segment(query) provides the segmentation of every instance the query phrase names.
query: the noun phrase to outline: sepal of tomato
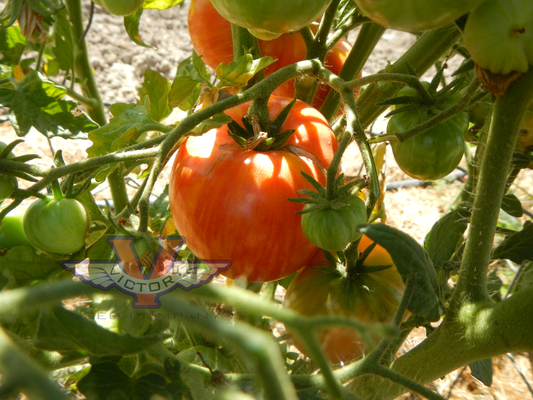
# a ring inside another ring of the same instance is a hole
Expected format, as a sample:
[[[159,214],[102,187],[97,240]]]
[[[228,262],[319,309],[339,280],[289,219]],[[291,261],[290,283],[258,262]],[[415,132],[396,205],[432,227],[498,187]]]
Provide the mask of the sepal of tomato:
[[[184,238],[190,250],[200,259],[229,261],[233,264],[223,275],[233,279],[243,279],[251,282],[276,280],[292,274],[309,260],[317,248],[304,235],[301,229],[301,216],[295,213],[303,208],[302,204],[291,203],[288,198],[298,197],[297,189],[312,189],[309,182],[300,174],[302,170],[321,183],[326,183],[323,168],[329,165],[338,146],[337,140],[325,118],[315,109],[297,100],[280,129],[282,132],[291,129],[295,131],[283,149],[263,152],[243,149],[228,135],[227,125],[210,131],[199,137],[189,137],[178,151],[172,171],[169,191],[171,212],[176,228]],[[270,117],[273,121],[291,100],[272,96],[268,103]],[[241,121],[241,117],[247,114],[250,102],[225,112],[236,121]]]
[[[404,291],[404,284],[400,275],[394,266],[378,272],[356,274],[347,278],[344,272],[329,263],[320,249],[310,263],[300,270],[290,284],[285,295],[284,306],[296,311],[305,316],[329,316],[333,315],[349,317],[367,323],[391,323]],[[319,344],[330,361],[335,364],[349,362],[363,355],[365,351],[365,347],[357,331],[349,328],[332,327],[334,328],[320,329],[317,333]],[[394,265],[389,255],[381,246],[376,245],[364,262],[366,266],[385,265]],[[292,334],[293,343],[303,354],[308,354],[306,347],[296,334]],[[373,242],[363,234],[359,248],[362,252]],[[372,339],[377,343],[378,337]]]
[[[89,216],[85,208],[82,203],[75,199],[70,198],[52,199],[36,199],[25,212],[23,224],[25,233],[29,241],[33,246],[42,251],[51,254],[68,254],[76,252],[84,246],[90,222]]]
[[[344,249],[348,243],[352,242],[360,238],[361,234],[354,228],[358,225],[367,222],[367,217],[365,203],[355,194],[345,201],[346,207],[338,209],[327,208],[316,210],[303,214],[301,219],[302,229],[306,237],[314,244],[318,247],[330,251],[340,251]],[[314,205],[308,204],[304,207],[304,211]]]

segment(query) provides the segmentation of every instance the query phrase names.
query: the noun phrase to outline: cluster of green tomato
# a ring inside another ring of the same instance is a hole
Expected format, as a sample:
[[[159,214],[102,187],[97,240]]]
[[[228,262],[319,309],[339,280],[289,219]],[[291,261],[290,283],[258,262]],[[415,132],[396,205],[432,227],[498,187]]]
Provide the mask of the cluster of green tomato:
[[[30,246],[49,254],[71,254],[81,249],[84,245],[90,222],[90,218],[83,204],[76,199],[63,197],[60,189],[54,191],[54,198],[45,197],[37,199],[25,210],[19,207],[9,212],[3,219],[0,228],[0,250],[10,249],[19,246]],[[11,196],[16,188],[16,179],[12,176],[6,175],[0,178],[0,202]],[[0,142],[0,151],[6,147],[5,143]],[[5,156],[12,159],[14,156],[11,152]]]

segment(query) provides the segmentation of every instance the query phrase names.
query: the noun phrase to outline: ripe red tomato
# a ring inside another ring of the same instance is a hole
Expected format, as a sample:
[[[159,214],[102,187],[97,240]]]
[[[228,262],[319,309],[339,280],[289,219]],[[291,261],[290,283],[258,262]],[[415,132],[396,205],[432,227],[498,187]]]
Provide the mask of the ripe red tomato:
[[[294,310],[306,316],[327,315],[339,315],[355,318],[361,322],[372,323],[386,323],[391,321],[403,294],[404,284],[400,275],[394,266],[378,272],[357,274],[349,279],[328,262],[320,249],[308,264],[295,276],[290,285],[285,296],[284,306]],[[357,331],[345,328],[334,327],[317,331],[319,342],[323,351],[333,364],[349,362],[363,355],[366,350]],[[393,265],[392,259],[383,247],[376,245],[363,264],[368,266],[385,265]],[[295,346],[304,354],[308,354],[307,349],[297,335],[293,334],[292,339]],[[363,235],[360,242],[359,249],[363,252],[372,242],[367,236]],[[376,336],[375,341],[380,340]]]
[[[230,22],[225,19],[218,13],[209,0],[192,0],[189,10],[188,19],[188,29],[194,49],[198,54],[203,56],[203,60],[210,68],[215,69],[222,62],[229,64],[233,59],[233,46]],[[262,56],[270,56],[278,60],[263,71],[267,77],[279,69],[305,59],[306,51],[305,43],[299,31],[292,33],[286,33],[273,40],[268,41],[258,40],[259,46]],[[352,47],[346,39],[342,39],[327,53],[324,64],[331,72],[338,74],[344,63]],[[314,108],[320,108],[330,89],[328,85],[322,83],[317,90],[313,103]],[[290,81],[284,84],[274,91],[273,95],[294,98],[294,82]],[[353,92],[358,96],[360,88]]]
[[[329,166],[338,145],[336,138],[324,117],[315,109],[300,101],[296,101],[280,130],[296,129],[284,149],[263,152],[243,149],[228,135],[227,126],[212,130],[199,137],[189,137],[178,151],[172,171],[169,191],[171,212],[177,230],[184,238],[191,251],[199,258],[205,260],[229,260],[233,265],[222,274],[233,279],[244,279],[250,282],[276,280],[292,274],[308,261],[317,248],[305,238],[300,225],[301,216],[295,213],[303,208],[302,204],[292,203],[286,199],[297,196],[297,189],[312,189],[299,171],[305,172],[324,185],[325,177],[319,165]],[[291,100],[272,96],[269,101],[270,116],[273,120]],[[249,103],[227,111],[238,123],[249,107]]]

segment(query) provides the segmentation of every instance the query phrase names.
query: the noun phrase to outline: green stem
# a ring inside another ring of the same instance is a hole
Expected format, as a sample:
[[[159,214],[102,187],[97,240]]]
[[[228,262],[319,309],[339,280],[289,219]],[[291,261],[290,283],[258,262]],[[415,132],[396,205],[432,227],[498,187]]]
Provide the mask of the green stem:
[[[296,393],[286,372],[284,364],[280,354],[278,344],[273,341],[271,335],[239,321],[231,322],[221,317],[215,319],[192,319],[186,323],[208,332],[216,332],[222,341],[227,341],[247,359],[253,361],[264,390],[267,400],[297,400]],[[175,291],[172,295],[166,296],[161,300],[163,308],[173,312],[196,314],[200,308],[178,298]]]
[[[53,195],[55,200],[61,200],[64,196],[62,192],[61,188],[58,181],[56,180],[55,179],[52,183],[52,189]]]
[[[367,23],[362,26],[355,43],[339,73],[339,77],[347,81],[355,78],[360,74],[365,63],[381,37],[385,31],[385,28],[375,23]],[[335,90],[330,90],[320,109],[321,113],[325,116],[327,120],[331,122],[336,115],[341,103],[339,94]]]
[[[327,386],[327,389],[333,399],[342,399],[341,386],[339,382],[335,378],[328,359],[319,344],[314,330],[309,331],[307,328],[298,331],[298,334],[303,341],[310,355],[310,357],[318,366]]]
[[[326,200],[332,201],[336,196],[336,190],[335,183],[338,173],[343,154],[351,141],[352,135],[347,132],[345,132],[340,142],[337,150],[330,165],[327,169],[326,178]]]
[[[117,167],[113,171],[107,178],[110,188],[113,201],[113,207],[116,215],[117,214],[121,213],[125,208],[129,206],[129,199],[125,182],[124,177],[122,173],[123,167],[123,163],[118,163]]]
[[[513,154],[519,134],[523,117],[530,103],[533,99],[533,68],[513,83],[502,96],[495,100],[493,112],[493,117],[482,163],[474,200],[468,235],[458,281],[452,299],[451,308],[459,308],[459,304],[466,300],[474,302],[488,299],[486,284],[487,274],[501,203],[505,191]]]
[[[64,0],[66,5],[73,32],[73,37],[78,39],[78,49],[75,59],[75,75],[85,83],[81,87],[84,96],[95,100],[95,104],[85,104],[89,116],[101,126],[106,124],[107,120],[104,107],[89,58],[89,54],[87,44],[85,38],[84,23],[81,2],[80,0]],[[108,178],[109,185],[111,189],[115,210],[123,210],[128,203],[126,186],[124,178],[120,173],[114,172]]]
[[[396,73],[409,73],[405,64],[409,64],[416,72],[420,76],[424,73],[445,53],[461,38],[461,32],[454,25],[443,28],[429,31],[423,34],[391,67],[391,72]],[[401,86],[396,84],[382,90],[377,84],[373,84],[366,89],[357,100],[358,110],[361,126],[364,128],[368,127],[381,114],[387,109],[387,106],[376,106],[377,103],[394,96]]]

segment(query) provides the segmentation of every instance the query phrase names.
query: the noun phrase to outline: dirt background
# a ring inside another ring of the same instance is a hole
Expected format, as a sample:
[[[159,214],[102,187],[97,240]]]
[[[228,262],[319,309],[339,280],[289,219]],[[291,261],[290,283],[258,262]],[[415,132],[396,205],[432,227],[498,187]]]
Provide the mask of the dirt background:
[[[187,30],[187,14],[189,2],[186,0],[183,5],[165,11],[145,10],[141,19],[140,34],[143,40],[155,48],[140,47],[131,42],[124,29],[122,18],[108,14],[103,8],[96,6],[90,31],[87,36],[92,63],[104,102],[108,104],[118,102],[136,102],[137,92],[146,69],[152,69],[172,79],[178,63],[190,55],[192,48]],[[461,182],[443,180],[426,187],[407,187],[387,192],[385,199],[387,214],[387,223],[408,233],[421,243],[431,227],[449,208],[461,189]],[[529,382],[533,382],[530,360],[523,355],[514,355],[518,368],[514,366],[509,357],[503,356],[494,360],[495,380],[491,388],[486,387],[470,375],[469,369],[455,371],[432,385],[440,393],[453,399],[491,398],[496,399],[533,398],[518,371],[524,373]],[[31,131],[25,138],[25,143],[16,148],[15,154],[36,153],[42,156],[36,163],[48,167],[52,165],[53,150],[62,149],[67,162],[74,162],[86,157],[85,151],[92,143],[84,140],[71,141],[55,138],[49,141],[36,131]],[[362,72],[366,75],[374,73],[386,66],[387,61],[394,62],[416,39],[412,35],[396,31],[386,31]],[[513,189],[528,211],[532,209],[533,199],[530,189],[533,185],[533,170],[522,171]],[[352,145],[346,153],[343,168],[350,175],[358,174],[362,164],[358,151]],[[397,166],[389,150],[386,160],[386,173],[388,182],[410,179]],[[9,142],[17,138],[9,122],[0,123],[0,137],[2,141]],[[161,176],[154,192],[159,194],[168,182],[169,172],[168,167]],[[422,340],[424,331],[414,333],[405,344],[406,350]],[[372,128],[373,132],[383,132],[386,122],[380,119]],[[104,187],[96,196],[99,200],[111,197],[109,191]],[[88,17],[90,2],[84,0],[85,11]],[[137,184],[133,175],[130,182],[132,192]],[[352,43],[357,35],[354,31],[348,38]],[[458,65],[461,59],[454,59],[450,65]],[[2,115],[6,116],[6,110],[0,110]],[[407,395],[406,398],[418,398]]]

